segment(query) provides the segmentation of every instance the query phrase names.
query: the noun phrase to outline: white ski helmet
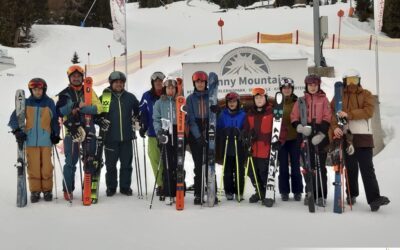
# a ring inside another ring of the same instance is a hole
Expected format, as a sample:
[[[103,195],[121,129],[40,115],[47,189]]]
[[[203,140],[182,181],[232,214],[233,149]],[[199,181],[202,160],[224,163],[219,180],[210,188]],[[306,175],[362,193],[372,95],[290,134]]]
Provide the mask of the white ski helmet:
[[[352,77],[359,77],[360,79],[360,74],[357,70],[353,69],[348,69],[348,71],[347,69],[343,75],[343,78]]]

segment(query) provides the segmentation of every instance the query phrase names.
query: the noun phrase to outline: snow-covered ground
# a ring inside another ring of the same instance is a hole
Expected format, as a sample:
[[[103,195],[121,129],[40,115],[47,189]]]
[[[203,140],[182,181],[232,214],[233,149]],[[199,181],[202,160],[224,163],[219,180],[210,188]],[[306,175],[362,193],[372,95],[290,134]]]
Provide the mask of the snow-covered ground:
[[[274,207],[269,209],[259,205],[223,201],[216,208],[194,207],[192,194],[187,194],[185,210],[180,212],[155,200],[153,210],[148,210],[154,178],[148,167],[148,199],[140,200],[135,197],[126,197],[118,194],[111,198],[105,197],[105,183],[101,183],[100,202],[92,207],[83,207],[80,202],[80,189],[76,189],[74,204],[70,207],[62,200],[61,187],[61,172],[57,162],[56,168],[59,199],[51,203],[40,202],[21,209],[15,207],[16,171],[13,167],[16,156],[15,142],[6,125],[13,107],[15,89],[25,88],[29,79],[38,76],[45,78],[49,84],[48,94],[54,95],[67,85],[66,70],[74,51],[78,52],[83,63],[87,63],[86,54],[91,52],[90,63],[100,63],[110,57],[107,45],[111,45],[112,54],[119,55],[123,47],[112,40],[112,31],[96,28],[83,28],[67,26],[33,26],[33,33],[38,41],[28,49],[18,49],[6,48],[9,55],[14,57],[17,67],[0,73],[0,82],[3,107],[0,111],[0,133],[5,137],[0,149],[3,166],[0,170],[0,243],[1,249],[205,249],[271,249],[281,247],[400,247],[398,236],[400,216],[400,196],[398,190],[399,134],[400,112],[398,78],[398,64],[400,53],[380,53],[380,93],[382,124],[385,134],[385,149],[373,159],[382,195],[387,195],[392,203],[375,214],[370,212],[361,186],[358,201],[352,212],[348,211],[341,215],[332,213],[333,186],[329,185],[328,206],[311,215],[303,204],[292,201],[282,203],[279,198]],[[214,13],[219,9],[214,5],[195,0],[190,3],[192,7],[186,5],[185,1],[175,3],[164,8],[138,10],[137,4],[128,4],[128,48],[130,52],[163,48],[170,45],[178,48],[218,40],[219,30],[216,24],[220,17],[225,21],[225,38],[229,39],[259,31],[267,33],[284,33],[299,29],[312,33],[312,9],[286,9],[229,10],[225,13]],[[375,92],[374,52],[353,50],[324,50],[328,65],[334,65],[338,78],[348,67],[357,68],[361,72],[363,85]],[[155,70],[174,72],[180,69],[184,54],[159,61],[129,76],[130,89],[138,98],[150,87],[149,76]],[[364,35],[374,32],[372,27],[344,17],[342,35]],[[338,4],[333,6],[321,6],[321,15],[329,16],[329,31],[338,30],[336,13],[341,8],[347,11],[348,5]],[[193,163],[189,154],[185,165],[188,175],[186,182],[191,185]],[[334,79],[324,78],[324,88],[331,97]],[[308,56],[310,65],[313,59],[313,48],[295,46]],[[246,199],[253,192],[247,180]],[[142,143],[139,139],[140,160],[143,160]],[[211,56],[218,50],[217,46],[208,50]],[[333,177],[331,169],[328,184],[332,183]],[[132,185],[136,195],[136,181]],[[75,178],[79,184],[79,173]]]

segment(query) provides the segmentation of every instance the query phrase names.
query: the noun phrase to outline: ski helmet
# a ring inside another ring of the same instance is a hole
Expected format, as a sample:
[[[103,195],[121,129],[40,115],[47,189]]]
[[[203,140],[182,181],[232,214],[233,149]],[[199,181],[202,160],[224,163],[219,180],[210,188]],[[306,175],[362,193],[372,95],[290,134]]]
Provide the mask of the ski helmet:
[[[293,91],[294,89],[294,81],[290,78],[284,77],[280,79],[279,86],[281,92],[282,90],[282,88],[286,86],[288,86],[292,88]]]
[[[237,109],[239,108],[240,104],[240,97],[238,93],[234,92],[232,92],[228,93],[225,97],[225,103],[226,107],[230,108],[228,106],[228,102],[231,101],[237,101]]]
[[[125,74],[119,71],[116,71],[112,72],[109,76],[108,80],[110,84],[110,87],[114,81],[119,80],[123,81],[124,84],[126,82],[126,78]]]
[[[154,72],[151,76],[150,78],[151,82],[152,88],[154,88],[154,81],[158,79],[162,80],[163,81],[165,77],[165,76],[162,72],[158,71],[156,72]]]
[[[253,88],[252,91],[252,96],[255,97],[257,95],[266,95],[266,91],[265,89],[260,87],[255,87],[257,88]]]
[[[353,69],[348,69],[343,75],[343,83],[345,87],[348,83],[352,83],[356,85],[360,85],[360,78],[361,80],[360,74],[357,70]]]
[[[205,89],[207,89],[208,77],[208,75],[203,71],[197,71],[193,73],[192,78],[193,85],[196,90],[195,83],[195,82],[199,80],[201,81],[205,81],[206,84]]]
[[[72,75],[75,72],[77,72],[81,74],[83,78],[84,74],[84,70],[81,66],[77,65],[73,65],[69,67],[67,71],[67,74],[69,78],[71,74]]]
[[[32,95],[32,89],[38,88],[43,89],[43,94],[45,94],[47,89],[47,84],[45,80],[41,78],[34,78],[29,81],[28,86],[30,92]]]
[[[167,77],[163,80],[163,84],[162,85],[163,87],[167,87],[169,85],[173,85],[175,87],[177,86],[177,82],[175,78],[169,76]]]

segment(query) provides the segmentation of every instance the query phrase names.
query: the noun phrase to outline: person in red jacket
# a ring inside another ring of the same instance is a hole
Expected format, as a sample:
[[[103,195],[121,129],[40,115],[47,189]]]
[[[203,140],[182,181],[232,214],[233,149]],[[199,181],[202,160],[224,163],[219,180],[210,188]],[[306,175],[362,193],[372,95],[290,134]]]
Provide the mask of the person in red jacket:
[[[314,196],[318,206],[325,206],[325,200],[327,196],[327,174],[326,163],[327,153],[325,149],[328,144],[329,144],[328,133],[332,116],[329,102],[324,91],[320,88],[321,82],[321,78],[316,75],[308,75],[305,79],[306,90],[303,98],[305,98],[307,109],[307,126],[302,126],[300,121],[299,101],[296,102],[291,113],[291,118],[292,126],[295,127],[298,133],[307,136],[311,139],[310,150],[310,160],[312,169],[317,170],[315,172],[316,176],[313,178]],[[308,196],[305,199],[305,205],[308,205]]]
[[[268,100],[265,89],[256,86],[252,91],[254,105],[247,113],[242,134],[242,141],[249,141],[251,148],[251,154],[254,164],[255,176],[250,163],[249,166],[248,173],[252,183],[256,190],[256,193],[251,196],[249,200],[250,203],[257,203],[260,199],[264,199],[265,195],[268,172],[268,168],[270,148],[274,147],[278,150],[283,143],[286,134],[286,130],[284,130],[284,126],[282,126],[279,141],[271,144],[272,126],[273,122],[272,103],[268,102]],[[259,188],[260,193],[257,192]],[[258,182],[258,188],[256,187]]]

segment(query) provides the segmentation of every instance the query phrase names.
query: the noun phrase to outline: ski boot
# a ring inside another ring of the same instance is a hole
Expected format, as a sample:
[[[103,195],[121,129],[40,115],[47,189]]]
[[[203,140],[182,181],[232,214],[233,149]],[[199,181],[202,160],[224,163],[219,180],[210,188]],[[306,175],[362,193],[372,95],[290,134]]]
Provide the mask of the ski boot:
[[[31,203],[37,203],[40,199],[40,192],[31,192]]]
[[[390,201],[387,197],[383,196],[381,196],[375,200],[374,201],[370,203],[370,207],[372,212],[375,212],[379,210],[380,206],[386,205],[390,203]]]
[[[50,191],[45,191],[47,192],[43,192],[43,196],[45,201],[52,201],[53,197],[52,192]]]

